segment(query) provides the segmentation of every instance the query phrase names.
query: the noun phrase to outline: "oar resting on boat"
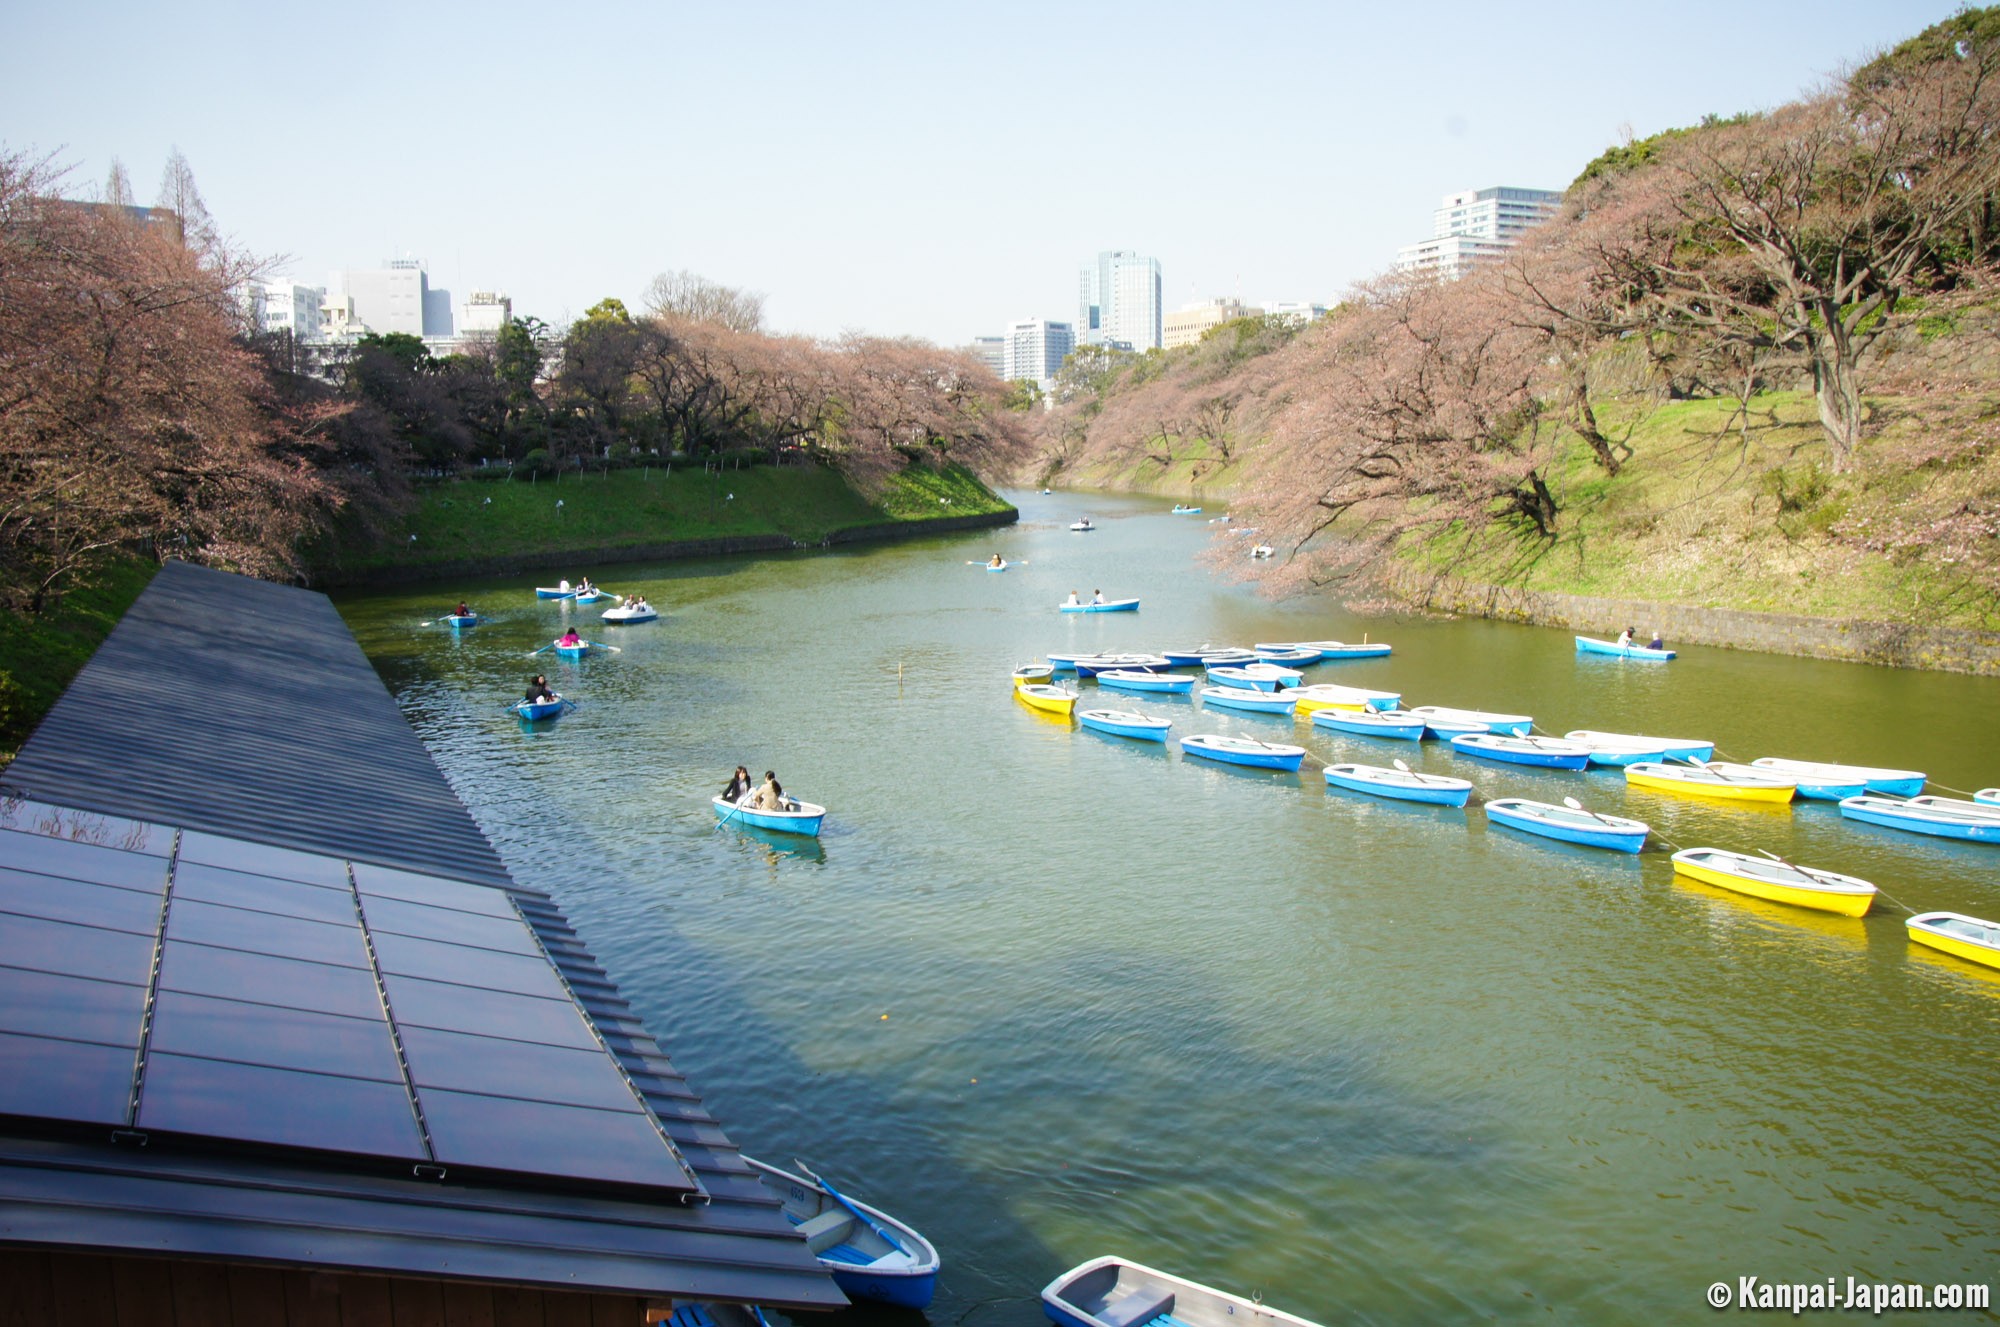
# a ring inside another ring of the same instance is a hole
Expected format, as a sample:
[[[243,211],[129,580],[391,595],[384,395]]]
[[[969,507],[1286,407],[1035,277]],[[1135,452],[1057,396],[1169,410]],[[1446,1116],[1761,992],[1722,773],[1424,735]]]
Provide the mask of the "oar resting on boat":
[[[760,1174],[766,1185],[779,1196],[785,1216],[806,1240],[809,1249],[847,1295],[914,1309],[926,1308],[932,1300],[941,1260],[934,1246],[914,1228],[869,1205],[847,1197],[795,1160],[799,1173],[792,1173],[746,1156],[742,1159]]]

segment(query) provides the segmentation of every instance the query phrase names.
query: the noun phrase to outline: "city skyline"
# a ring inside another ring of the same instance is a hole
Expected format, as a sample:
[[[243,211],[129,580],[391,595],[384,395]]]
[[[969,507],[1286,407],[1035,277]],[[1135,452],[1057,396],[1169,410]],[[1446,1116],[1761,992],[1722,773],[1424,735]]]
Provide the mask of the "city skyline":
[[[1695,2],[1665,31],[1651,15],[1555,4],[1531,24],[1478,5],[1445,5],[1417,29],[1396,15],[1305,3],[1256,5],[1222,24],[1194,5],[1087,9],[1028,4],[997,26],[975,14],[893,3],[854,13],[777,3],[732,10],[611,5],[553,22],[528,6],[352,7],[335,27],[304,14],[211,3],[194,16],[124,3],[32,8],[0,17],[0,145],[71,166],[66,193],[89,196],[119,158],[144,204],[172,147],[183,151],[221,231],[250,254],[290,257],[272,275],[317,285],[327,272],[419,256],[442,288],[508,290],[516,311],[563,323],[607,295],[638,308],[654,274],[679,268],[765,294],[772,329],[830,337],[848,329],[961,345],[1023,318],[1073,317],[1078,258],[1108,248],[1134,249],[1163,263],[1165,309],[1212,297],[1334,302],[1351,283],[1387,269],[1448,191],[1500,182],[1559,189],[1613,141],[1788,100],[1820,77],[1955,11],[1950,0],[1884,5],[1842,0],[1750,9]],[[1051,130],[1036,152],[1004,154],[981,124],[1017,101],[1045,106]],[[1118,49],[1128,84],[1148,94],[1113,116],[1081,96],[1104,49]],[[298,58],[304,72],[268,87],[257,77],[277,51]],[[1725,17],[1737,40],[1711,39]]]

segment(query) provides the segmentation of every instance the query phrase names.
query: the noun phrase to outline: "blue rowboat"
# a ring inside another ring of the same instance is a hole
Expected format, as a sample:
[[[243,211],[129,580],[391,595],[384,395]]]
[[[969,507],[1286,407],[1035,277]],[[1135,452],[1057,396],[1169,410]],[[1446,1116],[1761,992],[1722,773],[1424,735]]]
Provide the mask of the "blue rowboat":
[[[1101,709],[1079,710],[1075,716],[1083,727],[1112,735],[1150,741],[1164,742],[1171,724],[1169,720],[1148,716],[1134,712]]]
[[[1585,810],[1520,798],[1503,798],[1487,802],[1485,809],[1489,819],[1498,824],[1565,842],[1634,853],[1641,851],[1650,827],[1641,821],[1615,816],[1600,816]]]
[[[548,700],[536,702],[524,700],[515,703],[512,709],[523,721],[534,722],[558,717],[573,704],[558,696]]]
[[[1089,659],[1097,657],[1097,653],[1093,651],[1078,653],[1062,653],[1050,652],[1047,656],[1050,666],[1057,672],[1074,672],[1077,659]]]
[[[1194,506],[1176,505],[1172,510],[1172,514],[1200,514],[1203,509],[1198,506]]]
[[[1705,761],[1713,757],[1714,743],[1705,741],[1586,730],[1573,730],[1564,735],[1566,739],[1590,746],[1593,750],[1593,764],[1610,765],[1626,765],[1639,761],[1657,762],[1669,759]]]
[[[1226,686],[1204,687],[1199,693],[1205,705],[1247,712],[1288,715],[1294,712],[1295,701],[1283,694]]]
[[[715,813],[724,823],[741,823],[775,831],[814,836],[819,835],[826,812],[824,807],[787,798],[787,810],[761,810],[735,804],[718,794],[710,800]]]
[[[1337,662],[1390,656],[1393,647],[1386,643],[1347,643],[1335,640],[1295,642],[1293,648],[1310,648],[1320,652],[1320,662]]]
[[[1209,678],[1225,685],[1248,689],[1271,691],[1294,686],[1303,679],[1303,674],[1296,670],[1260,662],[1240,666],[1222,665],[1205,665],[1205,672]]]
[[[807,1241],[808,1249],[848,1296],[919,1310],[931,1304],[942,1259],[933,1245],[911,1226],[838,1191],[809,1171],[800,1176],[744,1155],[742,1160],[758,1172],[765,1185],[779,1196],[784,1216]]]
[[[537,587],[536,592],[538,599],[572,599],[575,595],[575,590],[566,586],[561,587]]]
[[[1097,1257],[1062,1274],[1040,1292],[1044,1314],[1058,1327],[1139,1327],[1145,1323],[1161,1327],[1318,1327],[1312,1322],[1253,1301],[1117,1257]]]
[[[1318,649],[1271,645],[1257,645],[1254,652],[1260,661],[1281,666],[1303,666],[1318,662],[1322,656]]]
[[[1148,672],[1121,668],[1101,671],[1096,674],[1098,685],[1122,691],[1185,694],[1191,692],[1196,679],[1190,675]]]
[[[1580,654],[1600,655],[1647,661],[1670,661],[1676,657],[1675,651],[1668,649],[1656,649],[1635,645],[1621,645],[1614,641],[1606,641],[1579,635],[1574,637],[1576,652]]]
[[[663,1327],[774,1327],[761,1306],[719,1301],[677,1301],[670,1315],[660,1321]]]
[[[1080,678],[1089,678],[1107,670],[1120,670],[1130,672],[1153,672],[1169,667],[1163,655],[1123,653],[1071,656],[1072,668]]]
[[[1843,817],[1904,831],[1975,842],[2000,844],[2000,807],[1977,802],[1929,796],[1904,800],[1863,794],[1843,800],[1838,804]]]
[[[654,607],[644,604],[633,605],[628,604],[605,610],[600,616],[607,624],[618,625],[628,625],[654,621],[658,619],[658,612]]]
[[[577,591],[571,596],[574,602],[580,604],[588,604],[596,602],[601,599],[609,597],[609,593],[596,588],[585,591]]]
[[[1534,723],[1530,716],[1504,714],[1437,706],[1419,706],[1410,708],[1407,713],[1425,718],[1428,736],[1447,739],[1465,734],[1494,733],[1512,736],[1525,736]]]
[[[1386,798],[1457,807],[1464,807],[1474,786],[1467,780],[1372,765],[1348,763],[1327,766],[1323,774],[1329,785]]]
[[[1141,601],[1137,597],[1093,603],[1061,604],[1059,610],[1065,613],[1102,613],[1136,611]]]
[[[572,645],[566,645],[559,639],[552,643],[553,650],[559,657],[569,659],[580,659],[592,651],[593,647],[591,642],[584,640]]]
[[[1013,564],[1003,559],[1002,561],[996,564],[991,562],[981,564],[987,572],[1005,572]]]
[[[1828,800],[1839,800],[1865,792],[1900,798],[1913,798],[1922,793],[1926,778],[1923,772],[1763,757],[1752,760],[1751,766],[1767,769],[1798,778],[1800,795]],[[1855,784],[1862,786],[1837,795],[1834,790]],[[1808,791],[1809,785],[1822,791]]]
[[[1306,753],[1303,747],[1213,734],[1199,734],[1181,739],[1181,749],[1185,755],[1231,764],[1296,772],[1300,767]]]
[[[1315,726],[1347,734],[1389,739],[1418,741],[1422,739],[1426,726],[1422,718],[1395,711],[1321,709],[1311,713],[1311,723]]]
[[[440,620],[446,625],[455,630],[474,627],[480,622],[477,614],[470,613],[466,614],[447,614]]]
[[[1225,647],[1204,645],[1192,650],[1166,650],[1161,652],[1172,667],[1204,666],[1210,663],[1233,665],[1257,662],[1254,652],[1238,647]]]
[[[1453,752],[1496,762],[1575,771],[1585,769],[1589,762],[1589,749],[1581,744],[1558,739],[1534,736],[1513,736],[1490,732],[1460,735],[1451,739]]]

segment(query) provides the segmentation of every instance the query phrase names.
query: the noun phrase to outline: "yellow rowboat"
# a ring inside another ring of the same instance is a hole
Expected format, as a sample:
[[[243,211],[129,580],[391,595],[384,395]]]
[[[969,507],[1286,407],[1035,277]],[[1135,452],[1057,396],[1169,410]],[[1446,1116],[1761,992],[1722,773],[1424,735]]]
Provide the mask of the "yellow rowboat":
[[[1015,668],[1012,675],[1014,687],[1018,688],[1024,685],[1039,684],[1049,684],[1053,675],[1053,665],[1043,664],[1033,664]]]
[[[1968,961],[1990,967],[2000,968],[2000,924],[1948,911],[1939,911],[1914,915],[1905,921],[1909,937],[1912,941]]]
[[[1710,765],[1673,765],[1657,762],[1637,762],[1624,767],[1629,786],[1708,798],[1758,802],[1789,803],[1797,791],[1797,780],[1744,766]]]
[[[1014,693],[1016,698],[1033,709],[1066,717],[1072,715],[1078,698],[1076,693],[1055,686],[1029,683],[1017,685]]]
[[[1357,712],[1372,709],[1393,709],[1401,700],[1400,694],[1383,691],[1329,684],[1317,684],[1309,686],[1289,688],[1279,693],[1293,698],[1296,703],[1295,712],[1302,717],[1323,709],[1337,709]]]
[[[1866,914],[1877,891],[1872,883],[1850,876],[1799,867],[1773,859],[1708,848],[1692,848],[1672,855],[1675,871],[1708,884],[1768,900],[1854,917]]]

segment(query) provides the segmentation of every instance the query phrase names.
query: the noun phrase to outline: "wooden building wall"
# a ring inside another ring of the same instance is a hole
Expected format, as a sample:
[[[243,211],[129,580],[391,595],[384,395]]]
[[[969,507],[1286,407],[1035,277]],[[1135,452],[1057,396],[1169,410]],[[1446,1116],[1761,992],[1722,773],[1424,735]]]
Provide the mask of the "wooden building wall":
[[[194,1261],[0,1248],[0,1327],[642,1327],[648,1302],[641,1297],[558,1291]]]

